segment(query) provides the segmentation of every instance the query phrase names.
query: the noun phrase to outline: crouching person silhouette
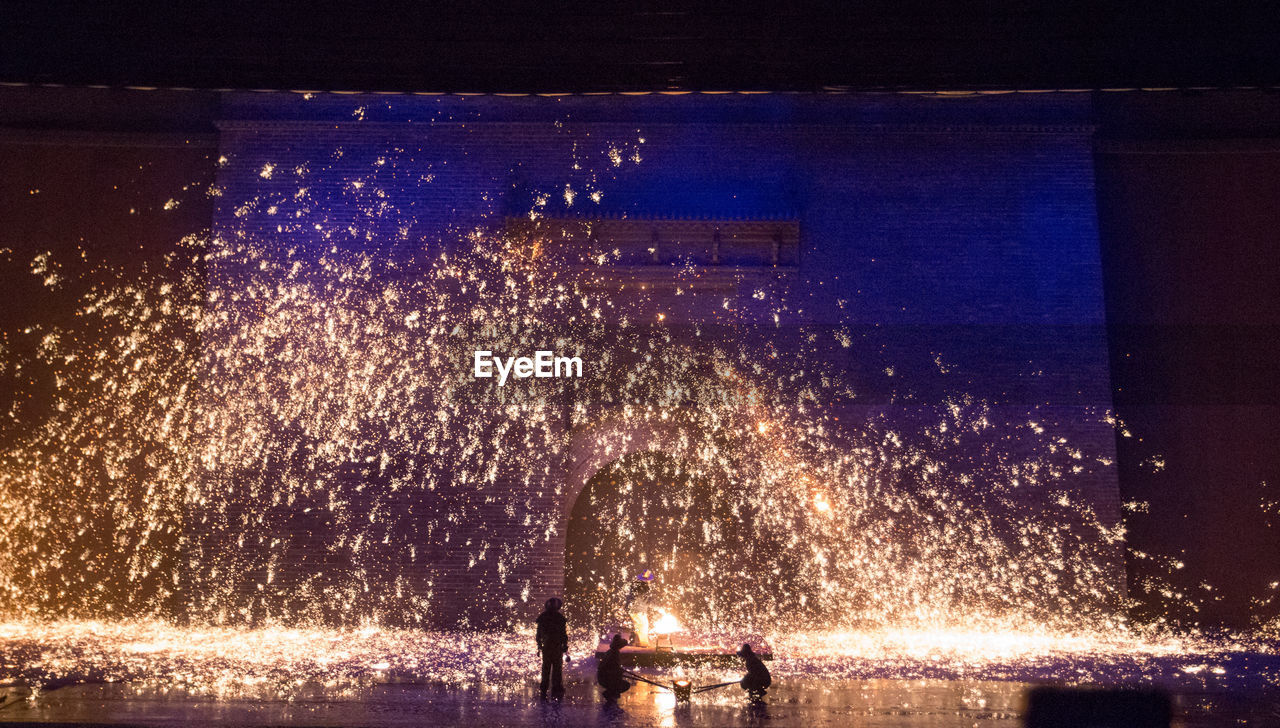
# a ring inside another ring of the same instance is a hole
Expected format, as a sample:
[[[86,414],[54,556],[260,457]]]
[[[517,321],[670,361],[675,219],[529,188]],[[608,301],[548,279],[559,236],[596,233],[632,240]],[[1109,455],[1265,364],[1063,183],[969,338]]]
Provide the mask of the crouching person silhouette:
[[[560,611],[563,605],[562,599],[552,598],[546,601],[544,610],[537,618],[536,642],[541,658],[541,675],[540,688],[541,698],[546,700],[549,688],[553,697],[560,698],[565,692],[562,680],[563,662],[568,659],[567,620]]]
[[[744,660],[746,673],[740,683],[741,687],[752,701],[761,701],[764,697],[767,690],[771,685],[771,676],[769,671],[762,661],[753,651],[749,644],[744,643],[738,653]]]
[[[613,702],[617,700],[621,694],[631,688],[633,684],[625,679],[621,661],[621,655],[620,651],[628,642],[620,635],[615,635],[612,639],[608,650],[600,662],[597,669],[597,680],[600,686],[604,689],[603,696],[606,701]]]

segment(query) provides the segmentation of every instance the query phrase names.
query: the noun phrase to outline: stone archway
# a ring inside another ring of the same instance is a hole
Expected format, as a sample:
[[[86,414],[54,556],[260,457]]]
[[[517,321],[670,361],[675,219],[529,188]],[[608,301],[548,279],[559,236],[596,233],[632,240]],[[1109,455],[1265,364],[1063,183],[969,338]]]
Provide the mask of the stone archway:
[[[708,444],[689,423],[661,417],[635,420],[620,419],[583,432],[574,442],[579,448],[563,500],[564,514],[561,572],[567,610],[578,623],[600,625],[612,618],[623,618],[619,610],[630,575],[651,568],[658,576],[654,595],[657,605],[680,618],[706,623],[749,611],[764,567],[772,564],[777,545],[757,532],[756,506],[743,500],[743,491],[727,486],[729,473],[697,456]]]
[[[565,595],[572,619],[599,626],[612,618],[621,618],[617,608],[623,603],[628,585],[635,574],[650,568],[658,576],[655,595],[660,601],[668,586],[685,582],[680,567],[693,559],[690,527],[700,529],[701,518],[690,518],[690,513],[697,510],[694,499],[689,498],[694,483],[680,460],[660,451],[640,450],[613,461],[597,472],[580,492],[571,511],[565,535]]]
[[[577,430],[571,434],[568,446],[560,522],[562,534],[567,524],[567,520],[580,493],[595,474],[610,463],[636,452],[657,451],[680,457],[691,444],[692,438],[685,426],[671,419],[659,416],[633,417],[619,414],[601,420],[591,425]]]
[[[678,459],[686,453],[694,438],[686,426],[672,418],[659,415],[635,416],[620,412],[600,419],[590,425],[579,428],[570,434],[562,480],[557,537],[551,545],[553,551],[547,555],[548,581],[555,583],[557,593],[568,594],[568,555],[570,523],[575,505],[594,477],[605,469],[633,454],[649,452],[660,453]]]

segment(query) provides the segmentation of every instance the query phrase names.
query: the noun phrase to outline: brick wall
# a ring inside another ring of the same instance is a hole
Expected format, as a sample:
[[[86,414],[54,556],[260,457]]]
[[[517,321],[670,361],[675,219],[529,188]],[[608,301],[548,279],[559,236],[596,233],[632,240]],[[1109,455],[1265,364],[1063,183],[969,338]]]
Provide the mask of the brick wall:
[[[1030,413],[1086,452],[1114,461],[1114,434],[1102,418],[1111,405],[1095,205],[1088,96],[1067,94],[948,98],[900,96],[746,96],[517,98],[328,96],[233,94],[223,98],[218,183],[224,191],[214,216],[215,231],[273,239],[284,208],[302,186],[326,221],[288,234],[289,244],[356,249],[376,242],[404,254],[448,249],[474,227],[493,226],[539,191],[553,193],[548,210],[565,211],[558,193],[569,183],[580,191],[599,190],[604,214],[695,219],[785,218],[798,220],[801,238],[798,266],[782,283],[796,329],[848,326],[855,345],[828,348],[821,356],[845,371],[858,396],[845,415],[850,422],[876,415],[907,419],[958,390],[992,402],[992,419],[1023,424]],[[434,602],[440,623],[491,624],[483,603],[516,603],[527,613],[563,583],[563,531],[539,538],[508,505],[549,514],[566,514],[585,477],[575,470],[589,454],[569,450],[529,464],[550,469],[530,480],[515,472],[501,474],[471,513],[475,536],[522,551],[509,573],[501,576],[448,548],[406,577]],[[1077,479],[1082,495],[1111,524],[1120,520],[1115,468],[1094,467]],[[367,190],[385,189],[394,208],[412,213],[356,221],[356,205],[376,204]],[[739,286],[730,293],[750,311],[750,286]],[[1115,583],[1123,589],[1123,554],[1114,550]],[[356,190],[349,182],[361,177],[371,184]]]

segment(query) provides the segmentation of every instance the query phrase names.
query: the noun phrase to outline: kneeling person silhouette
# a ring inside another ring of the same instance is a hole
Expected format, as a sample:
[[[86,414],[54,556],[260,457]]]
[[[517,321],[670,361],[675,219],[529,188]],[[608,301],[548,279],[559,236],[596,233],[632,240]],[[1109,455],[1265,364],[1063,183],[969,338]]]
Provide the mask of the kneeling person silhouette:
[[[597,669],[597,681],[604,690],[603,695],[606,701],[616,701],[621,695],[632,687],[632,683],[624,679],[624,672],[621,662],[621,655],[620,651],[628,642],[620,635],[615,635],[612,639],[608,650],[600,662]]]
[[[737,654],[743,658],[747,672],[739,684],[752,701],[759,701],[763,699],[767,690],[771,684],[771,676],[769,671],[762,661],[753,651],[749,644],[744,643]]]

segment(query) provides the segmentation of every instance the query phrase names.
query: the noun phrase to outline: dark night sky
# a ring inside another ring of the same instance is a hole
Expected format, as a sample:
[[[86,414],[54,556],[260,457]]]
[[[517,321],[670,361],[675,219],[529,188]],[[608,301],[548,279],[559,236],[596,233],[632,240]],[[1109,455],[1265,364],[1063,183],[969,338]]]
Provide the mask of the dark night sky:
[[[1273,85],[1280,81],[1280,11],[1271,3],[1082,2],[1024,3],[995,0],[941,3],[930,0],[870,0],[854,3],[780,3],[761,13],[750,4],[726,4],[721,12],[691,11],[687,2],[643,2],[617,12],[609,4],[552,2],[402,2],[335,4],[262,2],[85,4],[71,12],[62,4],[21,0],[0,5],[0,81],[15,82],[270,89],[545,92],[692,89],[820,90],[826,88],[1040,88]]]

